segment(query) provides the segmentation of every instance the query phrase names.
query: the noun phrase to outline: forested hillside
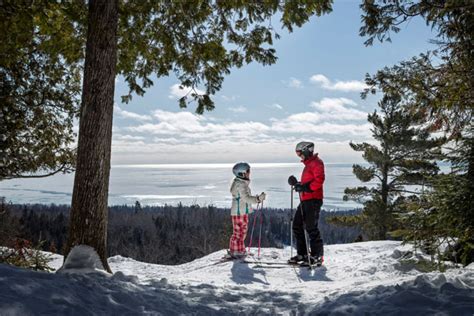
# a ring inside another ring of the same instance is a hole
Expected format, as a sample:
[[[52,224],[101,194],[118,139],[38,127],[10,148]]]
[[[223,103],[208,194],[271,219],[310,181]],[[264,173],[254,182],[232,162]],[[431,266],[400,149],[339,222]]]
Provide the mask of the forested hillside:
[[[232,229],[229,210],[211,206],[201,207],[197,205],[191,206],[150,206],[142,207],[138,202],[134,207],[125,205],[109,207],[108,236],[108,250],[109,256],[120,255],[151,263],[174,264],[188,262],[221,249],[227,248]],[[65,205],[51,205],[35,204],[33,205],[8,205],[3,223],[9,222],[9,232],[17,237],[29,240],[36,244],[43,240],[42,249],[62,254],[67,238],[69,206]],[[261,247],[281,247],[290,243],[289,229],[290,225],[290,210],[265,209],[263,210]],[[320,227],[325,243],[329,244],[353,242],[360,236],[360,228],[339,227],[326,223],[326,218],[335,214],[322,210],[320,220]],[[260,213],[258,213],[253,238],[253,246],[257,246],[260,228]],[[247,238],[247,245],[249,244],[254,215],[250,215],[249,232]],[[359,211],[350,211],[343,214],[354,214]],[[6,213],[9,217],[7,222]]]

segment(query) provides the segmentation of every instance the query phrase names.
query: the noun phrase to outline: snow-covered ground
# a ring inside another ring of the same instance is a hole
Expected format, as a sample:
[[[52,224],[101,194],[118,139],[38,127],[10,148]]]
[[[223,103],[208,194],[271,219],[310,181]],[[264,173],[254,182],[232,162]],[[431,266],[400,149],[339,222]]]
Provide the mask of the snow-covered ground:
[[[233,262],[218,263],[225,251],[220,251],[186,264],[171,266],[148,264],[119,256],[108,258],[114,275],[95,272],[93,259],[70,260],[69,269],[62,269],[61,273],[34,272],[0,264],[0,315],[187,315],[245,315],[249,314],[324,315],[474,315],[474,264],[464,268],[450,269],[446,272],[421,273],[409,264],[401,264],[399,258],[411,250],[409,246],[401,246],[399,242],[379,241],[326,246],[325,265],[312,271],[306,268],[282,267],[262,267],[251,263]],[[261,261],[281,262],[289,258],[289,249],[263,248]],[[58,270],[62,263],[62,257],[54,255],[51,266]]]

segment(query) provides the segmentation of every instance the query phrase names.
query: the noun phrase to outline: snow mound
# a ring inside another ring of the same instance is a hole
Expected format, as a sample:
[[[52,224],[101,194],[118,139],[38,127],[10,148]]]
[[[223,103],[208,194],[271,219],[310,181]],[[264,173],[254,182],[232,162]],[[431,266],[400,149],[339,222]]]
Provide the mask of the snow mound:
[[[82,274],[87,273],[106,272],[97,253],[92,247],[85,245],[78,245],[72,248],[63,265],[56,273],[75,273]]]

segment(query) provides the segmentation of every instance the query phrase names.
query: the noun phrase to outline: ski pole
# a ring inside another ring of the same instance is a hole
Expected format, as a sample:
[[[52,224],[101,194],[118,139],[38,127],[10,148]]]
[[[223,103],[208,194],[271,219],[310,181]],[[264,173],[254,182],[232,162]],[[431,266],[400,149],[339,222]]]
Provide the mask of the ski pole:
[[[289,228],[290,236],[290,258],[294,257],[293,256],[293,234],[292,230],[293,226],[293,213],[294,205],[293,207],[294,199],[293,195],[294,193],[294,186],[297,182],[297,179],[293,175],[288,178],[288,183],[291,187],[291,199],[290,203],[291,207],[290,214],[290,230]],[[300,198],[300,203],[301,201],[301,196]]]
[[[293,218],[293,198],[294,186],[291,186],[291,200],[290,221],[290,226],[289,230],[290,236],[290,258],[294,257],[293,256],[293,232],[292,234]]]
[[[260,226],[259,233],[258,250],[258,258],[260,258],[261,242],[261,235],[263,220],[263,201],[261,202],[260,211]]]
[[[248,250],[249,255],[250,253],[251,246],[252,244],[253,234],[255,226],[256,219],[259,206],[260,201],[259,203],[258,201],[257,205],[254,215],[253,223],[250,237],[249,245]]]

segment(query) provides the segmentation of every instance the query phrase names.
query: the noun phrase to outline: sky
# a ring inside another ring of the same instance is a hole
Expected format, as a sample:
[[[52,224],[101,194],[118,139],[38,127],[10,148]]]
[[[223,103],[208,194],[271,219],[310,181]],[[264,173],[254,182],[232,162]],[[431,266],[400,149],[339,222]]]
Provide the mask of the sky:
[[[314,17],[306,24],[290,33],[285,30],[278,31],[282,38],[274,44],[278,58],[277,63],[268,67],[253,63],[232,71],[224,80],[221,90],[214,97],[215,109],[202,115],[195,114],[195,104],[191,104],[187,109],[179,109],[178,100],[185,92],[179,88],[179,81],[173,76],[156,79],[143,97],[135,96],[129,104],[121,103],[121,96],[129,92],[123,78],[117,77],[116,84],[112,152],[112,164],[215,163],[228,163],[240,161],[255,162],[298,162],[294,149],[299,141],[311,141],[315,143],[315,150],[326,163],[362,163],[361,154],[350,149],[349,142],[371,141],[370,126],[367,121],[367,114],[375,110],[380,96],[371,96],[364,100],[360,99],[360,93],[365,86],[363,79],[367,73],[372,74],[386,66],[390,66],[433,48],[429,41],[434,37],[429,27],[421,20],[413,20],[402,26],[401,32],[392,36],[392,43],[376,43],[368,48],[364,44],[365,39],[358,35],[361,13],[358,1],[345,0],[334,3],[332,14],[321,17]]]

